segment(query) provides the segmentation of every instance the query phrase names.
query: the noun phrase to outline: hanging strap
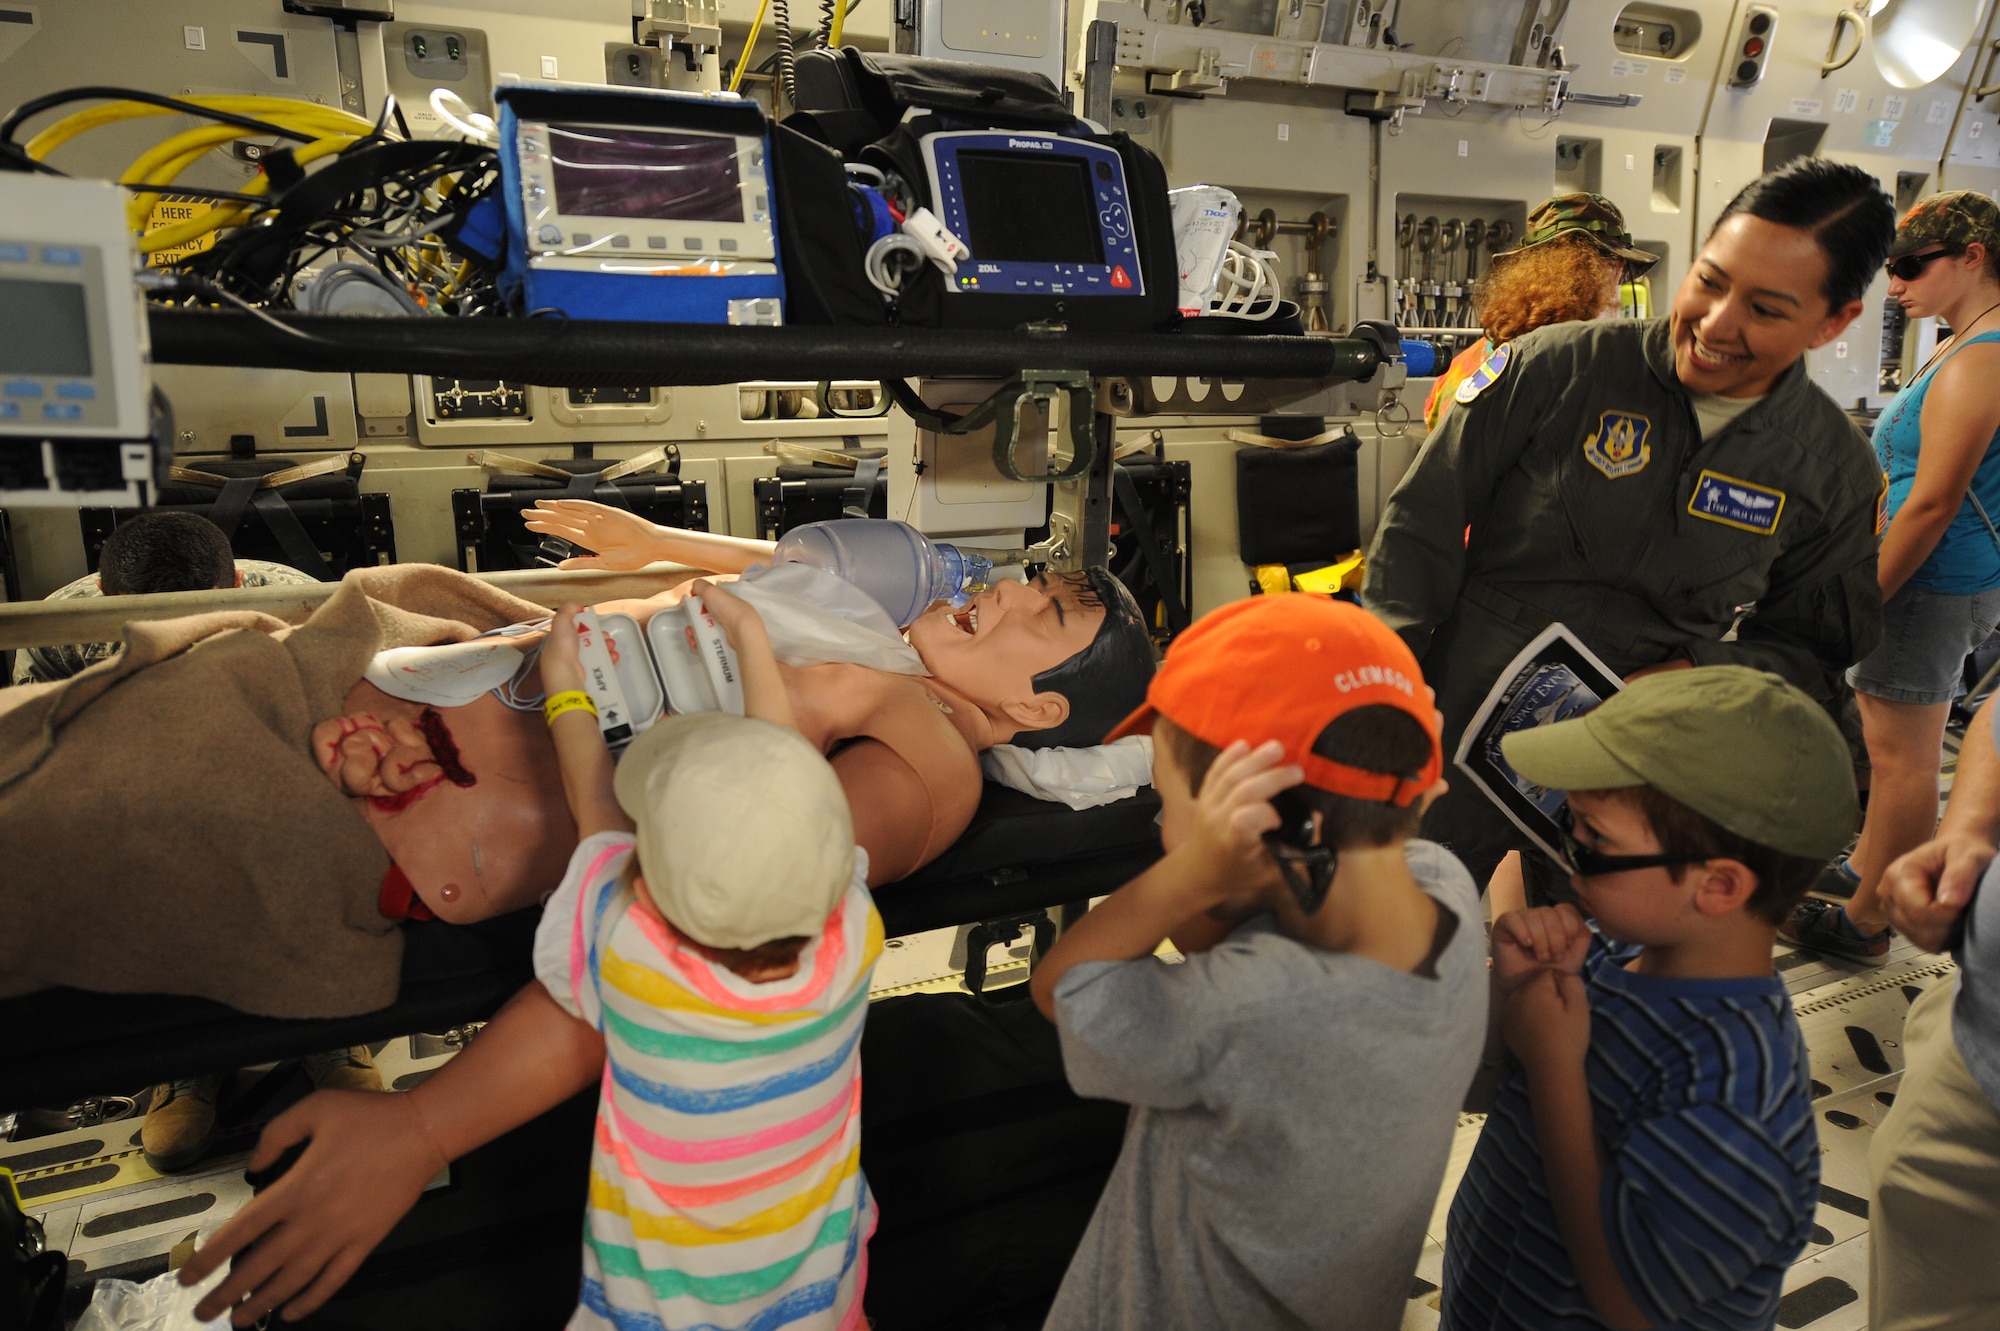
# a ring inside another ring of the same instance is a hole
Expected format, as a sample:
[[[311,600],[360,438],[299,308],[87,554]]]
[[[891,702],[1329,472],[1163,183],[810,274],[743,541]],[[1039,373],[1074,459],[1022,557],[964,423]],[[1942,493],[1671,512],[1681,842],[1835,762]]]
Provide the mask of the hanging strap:
[[[882,470],[882,459],[878,457],[863,457],[856,460],[852,482],[842,490],[843,515],[848,518],[869,518],[869,506],[877,480]]]
[[[1159,593],[1170,631],[1177,634],[1189,626],[1190,616],[1180,597],[1178,587],[1152,529],[1150,520],[1140,500],[1129,470],[1122,465],[1113,464],[1113,488],[1116,507],[1133,532],[1142,558]]]
[[[254,475],[227,479],[209,513],[210,518],[233,544],[246,509],[254,508],[279,545],[286,562],[321,581],[335,581],[332,571],[292,511],[275,489],[265,487],[266,477]]]
[[[1298,450],[1320,446],[1341,439],[1350,433],[1348,426],[1341,424],[1304,439],[1286,439],[1238,428],[1232,428],[1225,431],[1225,437],[1232,442],[1281,450]]]
[[[1966,498],[1985,526],[1995,546],[1996,554],[2000,554],[2000,530],[1996,530],[1995,525],[1984,506],[1974,492],[1968,487]]]

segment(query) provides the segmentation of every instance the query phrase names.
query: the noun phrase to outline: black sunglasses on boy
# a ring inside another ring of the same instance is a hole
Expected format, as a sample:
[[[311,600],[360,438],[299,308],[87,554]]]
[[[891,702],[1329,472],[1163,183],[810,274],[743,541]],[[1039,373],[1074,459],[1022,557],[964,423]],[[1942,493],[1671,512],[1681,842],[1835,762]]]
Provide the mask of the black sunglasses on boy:
[[[1705,862],[1706,857],[1693,858],[1663,854],[1653,855],[1619,856],[1605,855],[1579,842],[1574,834],[1575,822],[1570,807],[1566,801],[1557,811],[1555,817],[1565,865],[1576,875],[1587,878],[1657,867],[1668,867]]]

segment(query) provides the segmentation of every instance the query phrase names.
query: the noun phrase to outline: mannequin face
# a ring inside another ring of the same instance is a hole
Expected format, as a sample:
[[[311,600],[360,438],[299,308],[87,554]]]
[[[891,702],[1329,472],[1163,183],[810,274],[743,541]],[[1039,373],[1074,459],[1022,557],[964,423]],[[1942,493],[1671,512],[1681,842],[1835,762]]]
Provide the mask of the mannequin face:
[[[1068,715],[1068,699],[1056,693],[1036,694],[1033,677],[1058,666],[1090,645],[1104,621],[1105,609],[1082,604],[1070,579],[1045,573],[1025,585],[1006,579],[976,596],[964,612],[936,606],[912,624],[906,636],[937,680],[1019,729],[1046,729],[1060,724]]]
[[[432,710],[390,697],[364,682],[348,694],[346,715],[321,723],[313,732],[314,757],[345,794],[365,798],[360,810],[423,901],[440,918],[455,923],[474,922],[534,904],[558,884],[577,838],[546,729],[539,715],[512,711],[489,695],[463,706]]]
[[[1723,222],[1704,246],[1674,299],[1671,324],[1677,378],[1690,391],[1732,397],[1760,397],[1808,350],[1833,341],[1864,308],[1861,300],[1830,311],[1823,290],[1828,261],[1810,232],[1739,213]]]

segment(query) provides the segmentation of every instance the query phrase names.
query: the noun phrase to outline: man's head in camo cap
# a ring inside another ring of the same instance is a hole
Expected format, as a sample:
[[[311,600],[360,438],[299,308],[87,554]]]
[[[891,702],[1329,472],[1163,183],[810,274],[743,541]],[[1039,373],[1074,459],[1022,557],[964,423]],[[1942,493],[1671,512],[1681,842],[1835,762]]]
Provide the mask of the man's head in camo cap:
[[[1934,244],[1942,244],[1954,250],[1962,250],[1975,242],[1984,245],[1990,254],[2000,250],[2000,205],[1983,193],[1968,189],[1934,194],[1919,201],[1901,218],[1890,253],[1892,257],[1908,254]]]

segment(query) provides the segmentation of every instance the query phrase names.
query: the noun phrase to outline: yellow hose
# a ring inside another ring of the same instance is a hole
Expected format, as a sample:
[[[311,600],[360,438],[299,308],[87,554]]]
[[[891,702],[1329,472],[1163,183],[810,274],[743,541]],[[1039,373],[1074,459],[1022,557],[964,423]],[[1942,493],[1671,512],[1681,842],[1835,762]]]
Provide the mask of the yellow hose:
[[[733,73],[727,90],[732,94],[737,92],[753,51],[768,9],[769,0],[760,0],[759,6],[749,30],[742,53]]]
[[[252,211],[245,205],[226,204],[202,215],[141,233],[138,245],[140,252],[149,254],[184,243],[210,231],[241,224]],[[299,147],[294,152],[295,159],[301,166],[341,150],[357,141],[362,135],[333,135]],[[261,195],[268,191],[270,184],[268,176],[260,176],[246,184],[242,194]],[[141,194],[142,199],[154,196]]]
[[[321,134],[331,132],[372,133],[373,123],[344,111],[296,99],[272,97],[205,95],[180,99],[209,109],[256,117],[302,133]],[[146,103],[114,101],[73,113],[40,132],[26,146],[25,151],[36,160],[46,160],[47,155],[82,132],[121,121],[152,116],[176,115],[184,113]],[[246,136],[259,131],[229,127]]]

